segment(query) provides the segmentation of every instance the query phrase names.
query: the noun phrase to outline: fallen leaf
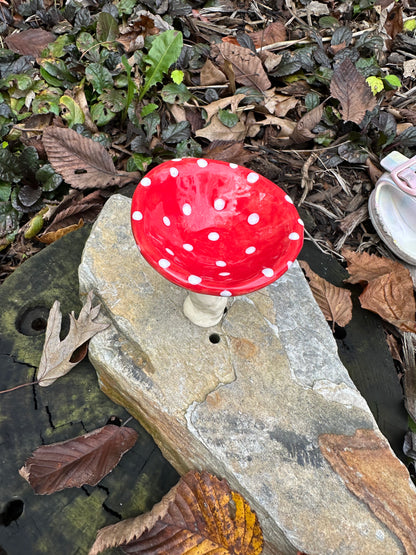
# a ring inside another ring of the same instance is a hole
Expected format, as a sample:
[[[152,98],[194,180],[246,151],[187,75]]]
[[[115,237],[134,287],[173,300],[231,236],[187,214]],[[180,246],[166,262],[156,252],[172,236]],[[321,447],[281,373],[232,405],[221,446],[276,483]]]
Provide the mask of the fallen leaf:
[[[365,163],[366,167],[367,165],[369,175],[371,180],[373,184],[375,184],[381,176],[383,172],[379,167],[374,164],[370,157],[368,157]]]
[[[213,85],[224,84],[228,81],[224,73],[208,58],[205,63],[201,69],[200,76],[200,82],[201,86],[208,86]]]
[[[60,228],[55,231],[44,232],[42,235],[38,235],[36,238],[41,242],[49,245],[71,232],[81,228],[84,224],[83,218],[80,218],[77,224],[72,224],[68,226]]]
[[[101,144],[89,138],[85,137],[70,129],[51,126],[43,131],[43,142],[50,163],[56,172],[61,174],[65,181],[77,189],[96,188],[105,188],[114,185],[122,186],[141,177],[140,172],[125,172],[117,171],[110,155]]]
[[[333,321],[333,329],[336,323],[339,327],[344,327],[351,321],[352,315],[352,306],[351,293],[349,290],[337,287],[327,281],[311,270],[307,262],[303,261],[298,261],[309,280],[309,285],[314,296],[327,321]]]
[[[37,494],[50,494],[68,488],[86,485],[95,486],[117,465],[123,455],[135,445],[138,435],[134,429],[110,424],[84,435],[62,442],[42,446],[35,450],[23,467],[19,470],[19,474],[28,482]]]
[[[261,127],[273,125],[279,128],[278,138],[286,138],[291,137],[295,128],[296,124],[292,120],[285,118],[280,118],[271,115],[267,115],[263,120],[258,120],[254,121],[250,127],[248,116],[246,121],[247,128],[247,132],[248,136],[254,136],[257,134]],[[254,135],[251,132],[251,126],[255,128]]]
[[[392,45],[395,38],[403,29],[403,20],[402,5],[391,2],[389,6],[385,9],[381,15],[380,19],[380,23],[383,22],[384,24],[384,31],[387,35],[387,40],[385,40],[385,49],[390,50]]]
[[[393,359],[403,364],[403,362],[400,353],[400,348],[398,340],[395,338],[393,334],[386,333],[386,341],[388,345],[390,353]]]
[[[270,88],[271,84],[263,67],[260,58],[249,49],[226,42],[218,44],[213,47],[213,52],[216,57],[216,62],[221,66],[226,62],[230,63],[234,72],[235,78],[238,83],[264,91]]]
[[[367,110],[371,111],[375,108],[377,101],[373,95],[364,77],[356,68],[352,61],[348,57],[337,65],[334,71],[330,86],[331,95],[341,102],[341,114],[344,121],[351,121],[358,124],[361,123]]]
[[[48,44],[52,43],[55,39],[55,35],[40,28],[29,29],[9,35],[5,40],[8,48],[14,52],[24,55],[29,55],[35,58],[39,58],[42,52]]]
[[[324,102],[314,108],[308,112],[298,121],[294,130],[290,137],[293,142],[297,144],[305,142],[310,140],[316,137],[316,134],[312,133],[312,129],[320,122],[323,112],[324,106]]]
[[[344,281],[353,284],[369,282],[385,274],[407,271],[405,267],[400,263],[387,258],[369,254],[365,252],[360,253],[347,249],[342,249],[342,255],[346,260],[348,265],[347,269],[350,277]]]
[[[416,79],[416,59],[412,59],[403,62],[403,78],[409,78]]]
[[[372,511],[402,542],[407,555],[416,555],[416,531],[415,527],[416,511],[416,491],[406,468],[394,455],[386,439],[378,432],[368,429],[356,430],[355,436],[329,434],[319,435],[319,446],[323,455],[351,492],[368,505]]]
[[[108,548],[122,546],[126,548],[126,552],[131,553],[182,555],[190,554],[201,555],[215,554],[222,555],[258,555],[262,552],[263,540],[261,529],[255,514],[241,495],[231,490],[225,480],[221,480],[205,472],[189,471],[179,482],[149,513],[101,529],[89,555],[95,555]]]
[[[362,308],[369,310],[378,314],[381,318],[394,325],[403,331],[416,333],[416,323],[415,319],[416,305],[413,292],[413,286],[409,271],[407,274],[403,273],[394,273],[386,274],[368,283],[364,291],[359,298]]]
[[[203,137],[210,141],[220,140],[227,141],[240,141],[244,139],[246,135],[246,126],[240,121],[230,128],[221,123],[217,115],[214,115],[209,125],[196,131],[195,135],[198,137]]]
[[[286,28],[284,24],[280,21],[274,21],[268,25],[262,30],[247,34],[252,40],[256,48],[258,48],[279,42],[282,42],[286,40]]]
[[[346,281],[350,283],[368,283],[359,298],[362,307],[376,313],[382,318],[404,331],[416,332],[416,323],[415,319],[416,305],[413,289],[413,282],[409,270],[401,264],[392,260],[367,253],[357,253],[346,249],[341,252],[347,261],[350,276]]]
[[[204,157],[207,158],[219,160],[223,160],[229,162],[236,163],[240,165],[244,165],[258,156],[258,154],[251,152],[245,148],[243,142],[221,141],[217,140],[210,143],[210,144],[204,151]]]
[[[69,362],[75,350],[87,341],[97,333],[107,328],[108,324],[99,323],[93,321],[97,318],[100,308],[100,304],[92,308],[92,292],[90,292],[77,320],[73,312],[69,315],[70,319],[70,328],[68,333],[64,340],[60,341],[60,336],[62,317],[59,301],[55,301],[50,311],[45,334],[45,340],[37,375],[38,382],[40,386],[49,386],[57,379],[68,373],[77,363]]]
[[[230,110],[234,113],[239,104],[245,97],[245,95],[241,93],[234,95],[220,99],[209,104],[203,107],[206,112],[207,116],[207,121],[209,122],[213,115],[217,114],[219,110],[226,108],[228,106],[230,106]]]

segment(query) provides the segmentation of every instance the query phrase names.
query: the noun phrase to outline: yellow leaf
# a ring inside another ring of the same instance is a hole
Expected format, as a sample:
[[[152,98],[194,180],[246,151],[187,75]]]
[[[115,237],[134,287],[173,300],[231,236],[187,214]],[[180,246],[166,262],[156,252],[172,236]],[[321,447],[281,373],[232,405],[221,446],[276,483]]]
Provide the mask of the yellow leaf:
[[[382,80],[379,78],[375,76],[369,76],[366,80],[367,84],[371,87],[371,92],[375,95],[380,92],[384,89],[384,85]]]

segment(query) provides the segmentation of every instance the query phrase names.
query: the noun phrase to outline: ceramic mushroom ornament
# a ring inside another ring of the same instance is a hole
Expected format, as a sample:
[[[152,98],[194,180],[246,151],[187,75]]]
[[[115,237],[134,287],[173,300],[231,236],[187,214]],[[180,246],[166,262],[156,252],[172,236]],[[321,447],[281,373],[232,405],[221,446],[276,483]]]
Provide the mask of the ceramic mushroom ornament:
[[[173,283],[189,290],[184,306],[185,315],[198,326],[208,327],[214,325],[222,319],[228,297],[246,294],[267,286],[286,272],[298,255],[303,243],[303,224],[289,196],[272,182],[247,168],[231,163],[207,159],[184,158],[171,160],[152,169],[140,182],[133,196],[131,216],[133,235],[142,255],[153,268]]]

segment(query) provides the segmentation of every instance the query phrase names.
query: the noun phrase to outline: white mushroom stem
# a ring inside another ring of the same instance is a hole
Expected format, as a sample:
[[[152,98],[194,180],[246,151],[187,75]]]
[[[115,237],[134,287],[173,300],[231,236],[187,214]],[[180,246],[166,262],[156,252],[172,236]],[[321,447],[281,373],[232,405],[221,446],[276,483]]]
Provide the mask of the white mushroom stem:
[[[183,309],[185,316],[193,323],[201,327],[210,327],[216,325],[222,319],[227,302],[227,298],[223,297],[201,294],[190,291],[184,302]]]

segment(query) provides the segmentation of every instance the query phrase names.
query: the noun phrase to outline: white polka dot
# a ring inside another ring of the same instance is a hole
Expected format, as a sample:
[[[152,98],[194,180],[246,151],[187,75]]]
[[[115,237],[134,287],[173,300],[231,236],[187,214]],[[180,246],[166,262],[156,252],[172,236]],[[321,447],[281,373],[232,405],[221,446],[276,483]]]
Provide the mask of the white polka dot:
[[[171,249],[167,248],[165,248],[166,252],[171,255],[172,255],[173,257],[174,253]]]
[[[273,269],[269,268],[264,268],[262,271],[263,275],[266,277],[271,277],[275,274],[274,273]]]
[[[253,213],[249,215],[247,220],[250,225],[254,225],[258,223],[260,218],[258,214],[257,213]]]
[[[168,260],[164,259],[160,259],[158,262],[159,266],[161,266],[163,268],[167,268],[169,267],[171,263]]]
[[[302,219],[300,218],[299,217],[298,222],[301,226],[304,226],[304,223]]]
[[[208,163],[207,160],[203,159],[198,159],[197,161],[197,165],[202,168],[203,168],[207,167]]]
[[[238,165],[234,163],[230,163],[229,166],[231,169],[237,169],[238,167]]]
[[[285,200],[291,204],[293,204],[293,202],[290,196],[286,194],[284,198],[285,198]]]
[[[190,275],[188,278],[188,282],[191,284],[196,285],[200,283],[201,283],[202,279],[201,277],[194,275]]]
[[[170,169],[170,175],[173,177],[177,177],[179,172],[178,173],[178,169],[174,167],[173,167],[171,168]]]
[[[219,238],[219,234],[216,232],[212,232],[208,234],[208,239],[211,241],[217,241]]]
[[[171,224],[170,219],[166,216],[163,217],[163,222],[166,226],[170,226]]]
[[[218,274],[221,276],[229,276],[230,274],[230,272],[222,272]]]
[[[187,251],[190,252],[192,251],[194,247],[190,244],[183,244],[183,248]]]
[[[192,208],[190,204],[186,203],[182,206],[182,210],[184,214],[184,215],[189,216],[192,212]]]
[[[176,158],[171,160],[174,162],[177,162],[182,161],[182,158]]]
[[[140,182],[141,185],[145,187],[147,187],[151,185],[151,181],[150,178],[146,177],[144,177]]]
[[[288,261],[287,264],[288,270],[293,264],[293,262],[292,261]]]
[[[132,219],[136,221],[138,221],[142,220],[143,216],[143,214],[139,211],[134,211],[132,215]]]
[[[218,260],[220,261],[216,261],[216,265],[219,267],[225,267],[227,265],[225,261],[224,261]]]
[[[220,292],[220,296],[224,297],[228,297],[232,296],[232,293],[231,292],[227,290],[224,290]]]
[[[251,246],[249,247],[245,250],[246,255],[247,254],[253,254],[256,250],[257,249],[253,246]]]
[[[247,175],[247,179],[248,183],[252,183],[251,184],[255,183],[259,179],[259,175],[256,173],[252,172]]]
[[[214,202],[214,208],[219,211],[222,210],[225,206],[225,200],[220,198],[216,198]]]
[[[289,239],[292,240],[298,240],[300,237],[298,233],[294,232],[293,232],[289,234]]]

